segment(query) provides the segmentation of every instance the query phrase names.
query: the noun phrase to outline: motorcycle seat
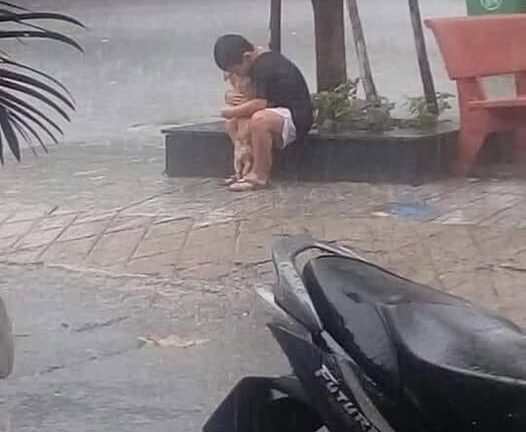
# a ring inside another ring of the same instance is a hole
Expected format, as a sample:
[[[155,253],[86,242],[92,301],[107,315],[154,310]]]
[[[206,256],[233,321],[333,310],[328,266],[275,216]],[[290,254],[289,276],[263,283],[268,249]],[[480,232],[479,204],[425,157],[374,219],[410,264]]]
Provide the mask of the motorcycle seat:
[[[364,261],[331,255],[315,258],[305,266],[303,275],[306,286],[325,329],[363,369],[367,375],[380,384],[390,385],[392,394],[398,390],[412,400],[418,400],[420,409],[461,422],[460,417],[491,424],[499,420],[503,431],[502,416],[511,416],[511,422],[526,423],[526,334],[516,325],[488,311],[473,306],[466,301],[423,285],[417,284]]]

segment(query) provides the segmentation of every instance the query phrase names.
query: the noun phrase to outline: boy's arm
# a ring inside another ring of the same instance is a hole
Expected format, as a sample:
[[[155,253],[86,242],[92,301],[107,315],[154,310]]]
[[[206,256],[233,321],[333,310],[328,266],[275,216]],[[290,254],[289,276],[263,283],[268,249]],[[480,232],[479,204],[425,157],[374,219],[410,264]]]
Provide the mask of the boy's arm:
[[[221,114],[225,119],[251,117],[256,112],[267,108],[268,104],[267,100],[263,99],[253,99],[240,105],[233,107],[228,107],[222,110]]]
[[[225,101],[228,105],[237,106],[242,104],[245,99],[245,98],[242,94],[232,90],[228,90],[225,94]]]

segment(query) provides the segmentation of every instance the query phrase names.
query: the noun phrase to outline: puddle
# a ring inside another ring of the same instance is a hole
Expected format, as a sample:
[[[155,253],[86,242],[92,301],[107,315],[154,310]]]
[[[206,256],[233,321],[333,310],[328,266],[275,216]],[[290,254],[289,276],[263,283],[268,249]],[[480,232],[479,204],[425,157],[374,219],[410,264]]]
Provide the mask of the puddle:
[[[431,206],[423,202],[395,202],[388,204],[388,206],[381,211],[374,213],[377,216],[392,216],[402,218],[419,220],[426,219],[435,214],[435,209]]]

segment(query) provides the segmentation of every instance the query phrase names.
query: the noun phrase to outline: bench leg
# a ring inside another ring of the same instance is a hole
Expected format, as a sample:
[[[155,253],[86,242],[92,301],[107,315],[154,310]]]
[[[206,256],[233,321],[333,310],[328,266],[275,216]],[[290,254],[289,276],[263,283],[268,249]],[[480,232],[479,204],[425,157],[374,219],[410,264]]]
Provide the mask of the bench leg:
[[[458,150],[458,155],[454,167],[454,174],[461,176],[468,176],[470,173],[485,142],[488,133],[484,130],[477,130],[461,129],[457,146]]]

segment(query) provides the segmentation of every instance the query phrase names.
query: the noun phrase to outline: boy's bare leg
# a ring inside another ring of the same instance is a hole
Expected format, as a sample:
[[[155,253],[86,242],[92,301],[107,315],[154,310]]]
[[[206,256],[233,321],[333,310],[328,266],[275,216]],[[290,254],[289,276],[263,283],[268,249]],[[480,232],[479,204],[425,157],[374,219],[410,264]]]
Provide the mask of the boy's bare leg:
[[[282,136],[282,132],[284,125],[284,119],[276,113],[266,110],[256,112],[252,117],[250,123],[252,143],[251,144],[253,156],[253,164],[251,172],[246,177],[247,180],[262,185],[266,185],[269,180],[270,172],[272,165],[272,155],[273,143],[281,144]]]

